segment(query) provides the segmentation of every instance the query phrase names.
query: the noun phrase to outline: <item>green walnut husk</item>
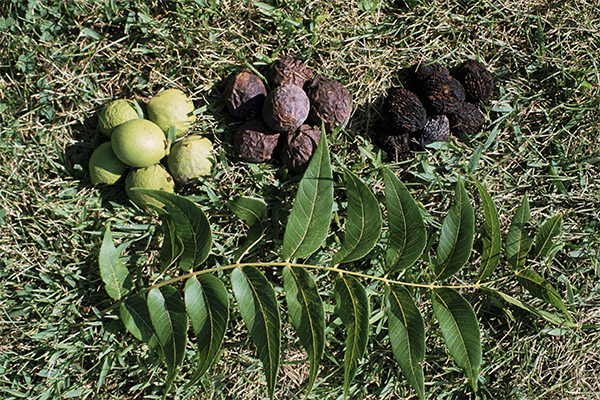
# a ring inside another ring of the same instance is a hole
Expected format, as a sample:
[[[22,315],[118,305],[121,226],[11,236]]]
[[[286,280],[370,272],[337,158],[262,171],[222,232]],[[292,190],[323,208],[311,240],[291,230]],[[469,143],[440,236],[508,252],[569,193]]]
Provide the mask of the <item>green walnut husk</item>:
[[[210,174],[212,167],[212,152],[213,146],[210,140],[199,135],[190,135],[179,141],[174,144],[167,159],[168,168],[177,183],[184,184],[196,180],[202,176]]]
[[[174,181],[171,175],[158,163],[148,167],[134,169],[130,171],[125,180],[125,188],[128,198],[134,203],[141,208],[146,208],[153,206],[161,207],[164,205],[161,202],[147,195],[132,190],[132,188],[140,188],[164,191],[170,193],[174,193]]]
[[[99,145],[93,152],[89,161],[89,168],[90,178],[93,185],[109,184],[114,184],[121,180],[125,174],[127,169],[127,166],[117,158],[112,149],[110,142],[106,142]]]

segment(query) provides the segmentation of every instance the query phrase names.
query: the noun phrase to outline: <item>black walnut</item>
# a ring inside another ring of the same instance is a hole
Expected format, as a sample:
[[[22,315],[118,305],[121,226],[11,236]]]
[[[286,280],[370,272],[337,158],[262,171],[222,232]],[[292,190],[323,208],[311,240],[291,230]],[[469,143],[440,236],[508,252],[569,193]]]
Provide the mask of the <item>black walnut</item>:
[[[265,86],[259,77],[245,68],[244,70],[234,75],[230,78],[225,90],[225,97],[227,106],[231,114],[238,119],[245,119],[256,113],[260,112],[264,101],[267,94]]]
[[[268,72],[268,80],[271,90],[283,84],[292,84],[301,87],[303,87],[305,83],[313,78],[314,72],[305,64],[301,61],[290,56],[284,56],[272,64]]]
[[[450,114],[456,112],[465,100],[465,90],[458,80],[451,76],[444,73],[434,73],[425,80],[421,81],[421,88],[420,92],[424,105],[432,115],[440,114]]]
[[[306,85],[306,92],[310,100],[310,109],[309,118],[311,122],[320,127],[323,122],[326,132],[330,132],[339,126],[345,127],[350,117],[352,109],[352,97],[348,89],[338,82],[332,79],[326,78],[322,76],[316,76],[310,83]]]
[[[263,118],[268,126],[277,131],[284,132],[295,130],[304,123],[308,116],[310,107],[310,103],[306,94],[300,87],[290,84],[284,84],[271,91],[265,100],[262,111]]]
[[[272,160],[275,154],[279,142],[280,134],[271,130],[261,120],[250,120],[245,123],[235,132],[234,139],[234,147],[239,158],[245,161],[252,162],[264,162]]]
[[[383,112],[384,116],[389,123],[389,127],[393,129],[393,133],[398,134],[412,133],[423,128],[426,122],[427,117],[426,110],[416,94],[404,88],[393,87],[389,89],[384,103]]]
[[[483,125],[484,119],[483,115],[475,103],[464,102],[458,110],[449,117],[451,131],[458,134],[465,133],[469,135],[473,135],[480,131]]]
[[[427,121],[423,129],[417,132],[416,136],[420,146],[424,149],[429,144],[439,142],[447,141],[450,134],[450,127],[448,118],[444,115],[435,115],[427,118]]]
[[[390,127],[389,123],[384,122],[379,124],[375,129],[375,144],[386,153],[388,158],[394,161],[401,161],[406,160],[412,157],[412,154],[410,144],[410,134],[406,133],[402,133],[398,134],[394,127]]]
[[[494,84],[492,75],[485,66],[485,65],[475,60],[468,60],[456,71],[455,76],[461,83],[465,90],[467,101],[474,103],[487,103],[491,99]]]
[[[296,130],[288,133],[287,140],[282,149],[281,154],[281,162],[294,172],[303,172],[306,168],[316,149],[320,139],[321,131],[308,125],[303,125]]]

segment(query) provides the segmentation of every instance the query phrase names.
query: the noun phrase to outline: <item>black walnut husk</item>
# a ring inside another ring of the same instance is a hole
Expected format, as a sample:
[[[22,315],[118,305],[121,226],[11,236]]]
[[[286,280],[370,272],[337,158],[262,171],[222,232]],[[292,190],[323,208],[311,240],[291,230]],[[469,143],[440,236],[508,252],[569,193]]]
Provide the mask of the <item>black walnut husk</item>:
[[[426,122],[427,117],[426,110],[416,94],[406,89],[394,87],[389,89],[384,103],[383,112],[384,116],[389,122],[389,127],[393,129],[395,134],[402,134],[414,132],[423,128]]]
[[[376,145],[386,153],[389,159],[396,162],[406,160],[412,157],[410,142],[410,134],[406,133],[397,133],[394,127],[390,127],[389,123],[383,122],[378,125],[375,129],[374,141]]]
[[[450,72],[448,68],[439,63],[425,62],[421,62],[423,63],[416,64],[411,67],[411,70],[414,76],[418,80],[423,81],[427,80],[437,73],[443,76],[450,76]]]
[[[350,117],[352,109],[352,97],[348,89],[338,82],[332,79],[326,78],[322,76],[317,76],[311,82],[306,85],[306,92],[310,100],[310,107],[309,120],[316,125],[320,127],[323,122],[326,132],[330,132],[339,126],[345,127]]]
[[[262,111],[263,118],[268,126],[277,131],[284,132],[288,132],[296,129],[302,125],[308,117],[310,106],[310,102],[306,94],[300,87],[290,84],[284,84],[271,91],[265,100]]]
[[[449,116],[450,126],[451,131],[458,134],[465,133],[469,135],[473,135],[480,131],[483,125],[484,119],[483,115],[475,103],[464,102],[460,108],[454,113]]]
[[[277,151],[277,147],[279,142],[280,134],[271,130],[261,120],[250,120],[245,123],[235,132],[234,139],[234,147],[239,158],[245,161],[252,162],[264,162],[272,160]]]
[[[465,93],[464,89],[458,80],[451,76],[444,73],[435,73],[427,79],[422,81],[421,90],[421,97],[425,106],[432,115],[441,114],[450,114],[457,111],[465,100]]]
[[[281,153],[281,162],[285,165],[292,171],[297,173],[302,172],[306,169],[310,160],[316,149],[320,139],[321,131],[308,125],[302,125],[297,130],[288,133],[286,142],[283,146]]]
[[[260,112],[267,93],[265,86],[259,77],[248,70],[249,69],[245,69],[230,78],[225,90],[225,97],[227,106],[231,114],[238,119],[245,119],[256,113]]]
[[[314,72],[305,64],[301,61],[290,56],[284,56],[272,64],[268,72],[268,80],[271,90],[283,84],[292,84],[301,87],[305,86],[305,83],[313,78]]]
[[[475,60],[468,60],[456,71],[455,76],[461,83],[465,90],[467,101],[474,103],[480,102],[485,103],[489,102],[492,96],[494,83],[492,74],[488,71],[485,65]]]
[[[423,129],[417,132],[416,137],[421,147],[424,148],[429,144],[439,142],[447,141],[450,134],[450,127],[448,118],[444,115],[435,115],[427,118],[427,121]]]

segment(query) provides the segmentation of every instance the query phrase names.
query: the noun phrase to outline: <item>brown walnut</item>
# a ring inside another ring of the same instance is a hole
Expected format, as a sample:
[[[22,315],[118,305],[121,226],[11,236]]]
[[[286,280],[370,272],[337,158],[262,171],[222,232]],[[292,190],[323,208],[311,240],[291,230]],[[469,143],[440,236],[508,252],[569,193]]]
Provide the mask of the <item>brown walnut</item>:
[[[301,126],[307,118],[309,113],[310,103],[306,94],[300,87],[290,84],[284,84],[271,91],[267,97],[263,106],[262,114],[265,121],[268,126],[277,131],[286,132],[294,130]]]
[[[235,132],[234,139],[234,146],[238,157],[245,161],[252,162],[261,162],[270,161],[275,156],[280,134],[271,130],[261,120],[250,120],[245,123]]]
[[[238,119],[245,119],[249,117],[254,113],[260,112],[262,106],[267,93],[264,85],[260,78],[248,69],[244,70],[234,75],[230,78],[225,90],[225,97],[227,106],[231,114]]]
[[[284,56],[272,64],[268,73],[268,80],[271,90],[283,84],[292,84],[301,87],[303,87],[306,82],[313,78],[314,74],[312,70],[305,64],[301,61],[290,56]]]
[[[297,130],[288,133],[286,142],[283,146],[281,153],[281,162],[294,172],[303,172],[306,168],[316,149],[320,139],[321,131],[308,125],[302,125]]]
[[[323,122],[326,132],[330,132],[339,126],[345,127],[350,117],[352,109],[352,97],[348,89],[338,82],[332,79],[326,78],[322,76],[316,76],[310,83],[306,85],[306,92],[310,100],[310,109],[309,118],[311,122],[320,127]]]

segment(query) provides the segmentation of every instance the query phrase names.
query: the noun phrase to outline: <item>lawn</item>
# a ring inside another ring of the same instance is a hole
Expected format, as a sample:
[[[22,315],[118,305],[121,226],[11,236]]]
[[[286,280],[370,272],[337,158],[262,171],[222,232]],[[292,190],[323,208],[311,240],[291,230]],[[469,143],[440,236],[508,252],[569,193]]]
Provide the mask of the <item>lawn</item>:
[[[293,55],[305,61],[313,70],[343,83],[353,95],[353,112],[347,128],[328,136],[335,180],[336,209],[325,248],[337,247],[345,215],[345,196],[339,180],[346,165],[366,183],[380,200],[383,196],[382,164],[390,168],[407,186],[422,209],[428,229],[438,229],[450,206],[459,175],[481,181],[498,208],[503,238],[522,198],[527,194],[534,227],[562,212],[564,225],[549,259],[534,266],[558,291],[577,327],[567,329],[476,290],[462,290],[480,320],[483,360],[476,395],[450,356],[425,297],[417,302],[426,322],[425,388],[430,399],[600,399],[600,10],[592,0],[443,1],[249,0],[17,1],[1,0],[0,11],[0,399],[54,399],[63,398],[114,399],[162,398],[167,367],[152,361],[147,347],[126,333],[116,314],[104,311],[112,305],[99,273],[98,256],[105,227],[110,223],[115,242],[126,247],[122,260],[139,276],[150,277],[156,272],[162,235],[158,216],[132,207],[121,186],[92,187],[87,168],[89,157],[100,138],[96,130],[98,110],[111,99],[130,98],[144,103],[163,88],[179,88],[191,96],[198,112],[193,131],[213,140],[217,162],[210,176],[176,191],[197,202],[210,220],[214,243],[206,265],[228,265],[248,230],[227,209],[227,201],[242,195],[264,199],[268,207],[268,232],[253,256],[263,262],[280,261],[281,238],[300,178],[277,164],[248,164],[236,159],[231,138],[239,123],[230,118],[222,96],[227,76],[247,65],[261,73],[282,54]],[[473,137],[451,137],[447,143],[420,151],[407,161],[390,162],[371,140],[387,88],[400,84],[399,70],[426,59],[453,67],[468,59],[478,59],[486,64],[496,80],[492,103],[483,107],[485,127]],[[232,308],[221,359],[194,387],[183,390],[195,364],[191,345],[170,398],[217,399],[268,399],[262,366],[232,296]],[[385,307],[377,281],[363,280],[371,302],[369,343],[351,386],[349,399],[417,398],[395,363],[382,315]],[[317,381],[308,399],[342,399],[344,330],[334,312],[333,274],[315,270],[327,316],[326,347]],[[274,398],[300,399],[308,376],[306,357],[289,323],[283,323],[281,364]],[[513,282],[504,284],[503,291],[549,312],[557,312]],[[478,252],[451,284],[460,285],[474,280]],[[354,267],[370,275],[381,257],[380,246]],[[262,268],[281,300],[285,296],[278,268]],[[483,214],[474,184],[466,183],[478,222]],[[511,271],[503,260],[496,274],[504,276]],[[310,260],[323,263],[327,255],[322,250]],[[217,275],[227,283],[227,273]]]

